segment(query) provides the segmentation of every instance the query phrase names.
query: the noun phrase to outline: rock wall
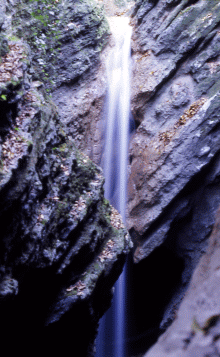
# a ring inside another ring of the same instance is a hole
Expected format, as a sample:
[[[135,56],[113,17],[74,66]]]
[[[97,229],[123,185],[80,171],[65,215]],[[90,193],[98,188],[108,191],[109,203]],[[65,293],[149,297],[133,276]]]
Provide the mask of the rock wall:
[[[176,307],[181,299],[200,256],[205,252],[207,240],[211,233],[220,200],[219,177],[220,171],[219,142],[220,114],[219,77],[220,39],[219,35],[220,17],[220,2],[213,0],[186,0],[178,1],[162,0],[156,1],[137,1],[133,13],[132,23],[134,27],[133,42],[133,59],[132,112],[136,122],[137,130],[130,145],[130,165],[128,215],[128,226],[135,245],[134,260],[138,262],[146,258],[159,246],[167,248],[185,262],[180,286],[166,312],[161,326],[166,327],[173,318]]]
[[[62,93],[73,91],[79,97],[86,85],[85,82],[100,69],[100,53],[108,40],[108,28],[102,9],[96,2],[88,0],[82,1],[8,1],[0,0],[0,110],[1,114],[0,131],[0,220],[1,224],[0,255],[0,304],[2,339],[2,348],[10,354],[20,352],[24,355],[30,355],[30,345],[34,346],[35,352],[48,354],[67,353],[73,348],[83,356],[92,356],[94,351],[94,339],[97,331],[98,321],[110,304],[112,296],[112,288],[122,269],[127,254],[132,244],[119,215],[104,198],[102,170],[92,162],[86,154],[79,151],[74,142],[71,127],[65,117],[61,102],[67,98]],[[80,123],[80,113],[73,117],[72,128]],[[56,106],[52,99],[52,91],[55,100],[60,107]]]
[[[94,45],[96,33],[98,33],[98,41],[93,59],[90,64],[90,72],[86,71],[82,77],[76,76],[76,81],[65,82],[60,86],[55,88],[53,92],[53,99],[59,109],[59,115],[66,124],[77,147],[88,155],[96,164],[100,165],[103,151],[104,130],[106,119],[105,104],[105,100],[107,92],[106,63],[106,59],[111,49],[115,45],[114,40],[111,35],[108,23],[102,12],[100,18],[103,24],[100,26],[95,23],[97,29],[91,33],[90,26],[96,27],[90,19],[89,36],[87,34],[87,42],[90,41],[89,48]],[[128,0],[104,0],[99,1],[105,9],[104,13],[108,16],[120,16],[130,11],[133,3]],[[74,24],[79,27],[80,21],[76,16]],[[85,41],[85,31],[81,32],[82,41]],[[77,68],[81,68],[81,64],[77,64]],[[108,38],[108,46],[105,45]],[[104,31],[104,38],[101,37]],[[76,8],[75,13],[78,13]]]
[[[109,27],[102,6],[95,0],[81,1],[35,1],[17,1],[15,8],[12,4],[8,6],[8,20],[5,24],[5,29],[10,39],[22,38],[30,46],[32,61],[31,76],[32,80],[44,82],[45,90],[49,93],[53,92],[53,100],[57,105],[60,120],[66,125],[69,134],[73,137],[76,147],[84,151],[94,162],[99,163],[101,150],[97,144],[101,137],[100,119],[104,103],[106,89],[105,76],[105,70],[103,66],[103,61],[100,61],[100,55],[108,41],[109,33]]]
[[[158,342],[145,356],[147,357],[160,356],[162,357],[169,356],[191,357],[196,356],[203,357],[208,356],[212,357],[220,355],[219,334],[220,328],[219,317],[220,319],[219,284],[219,265],[220,221],[220,211],[218,211],[213,231],[210,238],[208,248],[206,253],[201,259],[194,273],[188,290],[178,311],[174,322],[164,335],[161,336]]]
[[[38,351],[69,353],[71,347],[82,356],[93,356],[94,342],[99,319],[110,305],[113,285],[121,271],[127,254],[132,244],[118,214],[104,198],[102,170],[94,163],[100,163],[102,148],[102,128],[105,118],[104,101],[106,92],[105,61],[109,47],[113,45],[101,1],[89,0],[55,0],[0,0],[0,108],[1,112],[0,133],[0,220],[1,224],[0,257],[0,304],[3,347],[7,346],[9,354],[21,351],[29,356],[28,339],[34,346],[39,339]],[[219,63],[220,49],[220,2],[215,0],[137,0],[133,10],[131,22],[134,29],[132,47],[133,71],[131,107],[137,129],[131,140],[129,156],[128,209],[128,227],[134,243],[134,261],[144,269],[140,278],[141,268],[134,268],[134,278],[138,286],[156,279],[144,279],[151,266],[161,265],[164,275],[172,274],[173,266],[161,257],[165,254],[178,266],[178,275],[166,279],[175,281],[175,288],[171,282],[162,306],[158,306],[156,320],[162,320],[160,328],[166,328],[177,315],[176,321],[150,352],[148,356],[192,356],[197,347],[203,353],[201,344],[205,342],[211,356],[218,350],[219,310],[214,288],[218,281],[217,253],[217,222],[207,254],[200,263],[178,314],[177,308],[184,295],[193,271],[204,253],[213,227],[220,199],[220,146],[218,138],[220,127]],[[108,14],[121,16],[126,10],[121,6],[120,11],[112,1],[104,1]],[[175,331],[180,331],[184,325],[184,330],[175,338]],[[133,296],[137,306],[140,300]],[[155,304],[160,304],[160,299],[155,299]],[[139,318],[143,320],[143,310]]]

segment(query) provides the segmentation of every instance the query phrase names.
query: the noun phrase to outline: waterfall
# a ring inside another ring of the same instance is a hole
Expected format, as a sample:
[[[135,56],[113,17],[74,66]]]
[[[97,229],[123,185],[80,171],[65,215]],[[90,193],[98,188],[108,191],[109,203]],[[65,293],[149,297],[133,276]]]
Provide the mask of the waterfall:
[[[118,210],[122,216],[123,220],[125,221],[126,186],[127,152],[128,147],[129,125],[130,95],[130,71],[129,67],[130,57],[130,48],[131,28],[128,23],[129,18],[125,17],[123,18],[112,18],[109,20],[115,41],[115,45],[110,54],[107,61],[108,94],[107,113],[107,122],[105,146],[105,162],[104,166],[105,184],[105,195]]]
[[[129,25],[129,18],[125,17],[111,17],[109,21],[115,44],[111,52],[108,57],[106,65],[107,70],[108,88],[107,103],[106,128],[104,158],[105,192],[105,196],[110,202],[120,213],[125,223],[126,194],[127,178],[127,159],[129,131],[130,93],[130,45],[132,28]],[[126,321],[125,310],[126,280],[126,265],[123,271],[115,285],[115,292],[111,309],[106,314],[102,319],[100,324],[99,343],[97,343],[97,352],[96,357],[126,357],[125,346],[125,325]]]

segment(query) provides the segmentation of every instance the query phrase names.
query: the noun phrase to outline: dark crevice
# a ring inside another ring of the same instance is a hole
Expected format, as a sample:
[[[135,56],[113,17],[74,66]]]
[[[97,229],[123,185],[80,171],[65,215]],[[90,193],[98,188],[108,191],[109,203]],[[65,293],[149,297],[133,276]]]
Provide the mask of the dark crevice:
[[[57,342],[52,343],[52,337],[48,335],[49,330],[44,327],[45,318],[47,314],[52,302],[59,292],[62,283],[61,278],[55,274],[54,270],[50,268],[41,270],[30,269],[18,267],[17,268],[14,275],[15,280],[16,278],[20,281],[18,295],[9,301],[2,303],[0,308],[1,320],[4,326],[4,331],[2,331],[2,346],[4,346],[8,354],[16,353],[17,350],[22,350],[23,357],[29,355],[28,351],[31,345],[40,352],[44,351],[48,349],[48,353],[56,354],[56,347],[62,343],[68,343],[65,339],[65,334],[68,334],[68,329],[70,325],[60,327],[56,325],[56,338],[58,338],[57,334],[59,330],[59,338]],[[74,333],[74,326],[71,326],[71,333]],[[13,343],[9,340],[13,337]],[[28,344],[24,342],[28,340]],[[49,336],[51,340],[48,341]]]
[[[135,133],[136,129],[136,124],[133,116],[131,112],[130,111],[129,118],[129,135],[131,136]]]
[[[0,259],[2,263],[4,262],[5,258],[5,252],[11,251],[11,246],[10,248],[11,241],[9,238],[13,237],[17,230],[18,223],[20,219],[19,215],[20,209],[20,203],[17,199],[16,201],[13,201],[13,205],[11,205],[8,209],[1,213],[0,217],[1,233],[1,237],[7,237],[5,238],[0,240]],[[16,224],[5,224],[5,222],[11,222],[11,221]],[[17,250],[17,246],[16,244],[16,248]],[[13,216],[13,221],[12,219]],[[13,258],[12,261],[13,263]]]
[[[61,355],[65,354],[68,355],[72,350],[74,355],[76,351],[80,351],[80,356],[93,356],[92,352],[88,350],[88,345],[92,350],[92,342],[94,341],[96,328],[97,328],[97,319],[94,317],[92,308],[87,301],[82,301],[75,304],[68,313],[62,316],[58,323],[53,323],[46,327],[44,332],[47,332],[46,339],[44,336],[44,341],[48,347],[48,355],[52,354],[51,353],[50,348],[51,345],[55,355]],[[73,344],[73,338],[74,340],[74,347]]]
[[[215,28],[210,32],[208,36],[207,35],[204,39],[203,38],[201,42],[195,51],[194,56],[199,54],[203,51],[206,50],[209,45],[215,36],[217,32],[217,28],[219,28],[219,24],[217,24]],[[215,57],[210,57],[210,60],[214,58]]]
[[[73,270],[75,272],[74,277],[76,274],[76,277],[82,274],[84,270],[85,266],[87,266],[93,261],[95,256],[98,252],[102,244],[99,238],[97,239],[97,243],[94,249],[91,249],[91,245],[96,237],[93,234],[93,238],[86,243],[86,241],[78,252],[71,258],[71,264],[65,268],[65,276],[69,279],[72,275]],[[71,245],[65,253],[65,257],[61,257],[63,258],[57,264],[57,268],[62,265],[62,261],[65,262],[65,260],[68,255],[77,243],[79,238],[85,237],[85,241],[90,233],[86,231],[85,222],[88,222],[92,216],[93,212],[98,209],[96,204],[92,207],[90,209],[83,221],[79,223],[75,229],[71,231],[66,239],[72,243]]]
[[[159,327],[162,318],[166,307],[173,295],[177,286],[181,283],[181,278],[184,267],[184,263],[183,259],[177,256],[174,249],[170,249],[164,245],[155,249],[148,257],[137,264],[133,264],[131,259],[129,265],[129,275],[128,284],[129,294],[128,321],[131,321],[128,328],[128,338],[127,340],[129,355],[136,355],[147,351],[157,339],[162,332]]]
[[[211,129],[208,133],[208,134],[212,134],[219,131],[220,127],[220,122],[217,122]]]
[[[42,188],[41,192],[42,191],[39,195],[38,198],[40,203],[41,202],[42,202],[48,194],[49,193],[48,182],[48,177],[43,177],[45,178],[41,179]]]
[[[0,308],[1,320],[4,325],[4,330],[2,334],[3,339],[2,344],[6,347],[9,342],[10,336],[13,336],[13,346],[10,344],[7,348],[9,355],[21,349],[24,356],[28,355],[30,344],[36,345],[36,339],[38,343],[36,347],[39,352],[46,351],[50,354],[64,353],[69,353],[72,343],[72,338],[74,338],[74,349],[84,356],[88,355],[87,347],[94,341],[97,321],[98,312],[106,310],[107,300],[101,309],[102,297],[100,300],[100,288],[103,284],[99,285],[94,296],[94,307],[98,309],[95,311],[92,306],[93,301],[81,301],[73,306],[70,311],[62,316],[58,323],[54,323],[46,327],[44,325],[49,312],[52,310],[57,296],[60,296],[60,292],[70,284],[74,282],[73,270],[75,277],[78,273],[78,278],[93,259],[96,252],[91,251],[90,246],[97,236],[98,230],[91,231],[92,241],[88,242],[83,248],[77,256],[64,271],[62,275],[57,274],[57,267],[61,264],[58,263],[52,267],[43,269],[38,269],[29,267],[17,266],[13,274],[13,278],[19,280],[19,290],[18,295],[2,304]],[[110,292],[111,287],[115,281],[115,276],[111,270],[111,275],[107,281],[106,289],[104,292],[104,298],[109,294],[108,302],[110,306],[112,296]],[[68,239],[78,239],[87,230],[83,221]],[[117,273],[118,265],[117,261],[115,271]],[[25,342],[27,338],[28,345],[27,349]],[[89,221],[91,217],[87,217],[85,221]],[[82,336],[84,336],[83,347],[82,344]],[[101,242],[95,249],[99,249]],[[106,275],[102,277],[106,282]]]
[[[210,56],[206,62],[207,63],[211,63],[209,62],[213,63],[211,62],[216,61],[219,59],[219,55],[212,55],[214,56]]]
[[[94,309],[98,315],[98,318],[101,318],[109,307],[110,307],[112,298],[113,296],[113,292],[112,288],[123,269],[124,264],[126,260],[126,255],[120,255],[110,268],[112,269],[107,269],[107,270],[102,272],[102,273],[99,277],[94,290],[93,295],[93,303]]]
[[[24,158],[19,159],[19,165],[16,171],[14,171],[10,180],[4,187],[1,191],[0,194],[0,212],[3,212],[8,209],[9,205],[10,207],[20,195],[21,190],[21,186],[19,190],[19,188],[18,184],[20,180],[19,176],[23,174],[26,168],[28,163],[28,158],[26,157],[22,157]],[[17,187],[19,192],[15,191]],[[26,181],[25,186],[28,184]],[[25,187],[23,187],[24,191]],[[16,198],[15,196],[16,193]]]
[[[66,81],[62,83],[61,84],[60,86],[56,88],[56,91],[59,87],[60,88],[67,86],[79,85],[79,82],[82,76],[83,75],[79,75],[70,80]]]
[[[36,165],[36,169],[38,173],[38,176],[40,174],[40,170],[41,170],[45,162],[44,158],[42,155],[38,160]]]
[[[148,5],[145,10],[141,15],[142,16],[138,18],[137,25],[140,26],[144,18],[147,14],[149,12],[156,6],[159,0],[148,0]],[[139,9],[140,9],[142,4],[143,4],[142,1],[139,1],[137,5],[136,5],[134,10],[132,14],[132,17],[134,17],[137,13]],[[145,6],[147,5],[145,4],[144,4]]]
[[[168,8],[174,8],[178,6],[179,4],[180,6],[180,3],[184,0],[168,0],[166,5],[167,5]]]
[[[193,210],[192,207],[188,207],[190,208],[183,213],[174,218],[170,226],[169,232],[167,237],[164,243],[170,249],[174,249],[172,250],[177,251],[177,233],[181,231],[182,227],[183,228],[187,225],[192,221],[193,214]]]
[[[15,122],[15,118],[17,117],[18,111],[18,107],[17,103],[14,103],[10,104],[7,102],[5,102],[1,101],[0,104],[1,119],[0,128],[0,136],[3,138],[8,134],[10,129],[12,129],[13,126]]]
[[[166,210],[167,215],[157,221],[154,227],[156,231],[163,222],[171,220],[170,227],[163,244],[155,249],[148,257],[144,259],[134,266],[132,288],[132,292],[137,295],[137,301],[132,301],[133,297],[131,293],[132,319],[132,328],[130,347],[133,355],[144,352],[155,343],[160,334],[172,323],[192,273],[195,265],[196,261],[189,263],[185,256],[186,251],[188,248],[192,251],[190,234],[195,236],[195,244],[199,245],[197,237],[200,234],[204,224],[208,233],[205,237],[206,242],[212,230],[212,225],[209,220],[202,223],[201,227],[194,226],[195,219],[202,219],[201,213],[207,215],[207,210],[208,206],[204,206],[201,197],[210,195],[210,186],[219,191],[219,174],[216,173],[215,168],[220,158],[219,152],[206,167],[199,173],[194,176],[181,192],[174,200]],[[137,336],[134,331],[138,325],[140,329]],[[181,199],[186,202],[180,210],[181,204]],[[203,250],[200,245],[198,252],[201,254]],[[136,266],[139,271],[135,277],[135,272]],[[140,323],[144,324],[142,332]],[[149,322],[149,332],[146,328]],[[208,221],[209,227],[209,231],[206,225]],[[213,176],[214,173],[217,177]]]
[[[184,10],[192,5],[193,5],[199,2],[199,0],[188,0],[188,1],[183,8],[183,10]]]

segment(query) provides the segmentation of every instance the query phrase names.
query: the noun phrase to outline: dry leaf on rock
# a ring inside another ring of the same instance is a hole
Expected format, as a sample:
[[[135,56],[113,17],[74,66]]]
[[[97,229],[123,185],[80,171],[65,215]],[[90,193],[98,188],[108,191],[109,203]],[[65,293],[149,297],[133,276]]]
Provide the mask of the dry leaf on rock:
[[[86,287],[86,285],[80,280],[75,284],[66,289],[67,292],[74,291],[72,290],[77,290],[77,295],[83,295],[83,291]]]

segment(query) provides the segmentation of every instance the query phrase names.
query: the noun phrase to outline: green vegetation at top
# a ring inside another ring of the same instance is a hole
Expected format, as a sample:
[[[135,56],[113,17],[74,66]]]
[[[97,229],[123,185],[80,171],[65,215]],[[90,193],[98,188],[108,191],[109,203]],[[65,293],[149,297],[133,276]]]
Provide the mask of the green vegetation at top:
[[[47,92],[64,82],[69,82],[86,71],[91,66],[92,61],[96,62],[95,57],[102,49],[106,42],[106,36],[109,32],[108,24],[104,16],[103,8],[99,6],[96,2],[89,0],[64,1],[58,0],[21,0],[16,6],[16,11],[12,11],[12,33],[9,34],[11,38],[15,36],[22,39],[28,43],[31,49],[31,53],[34,72],[33,79],[41,81],[45,83]]]

